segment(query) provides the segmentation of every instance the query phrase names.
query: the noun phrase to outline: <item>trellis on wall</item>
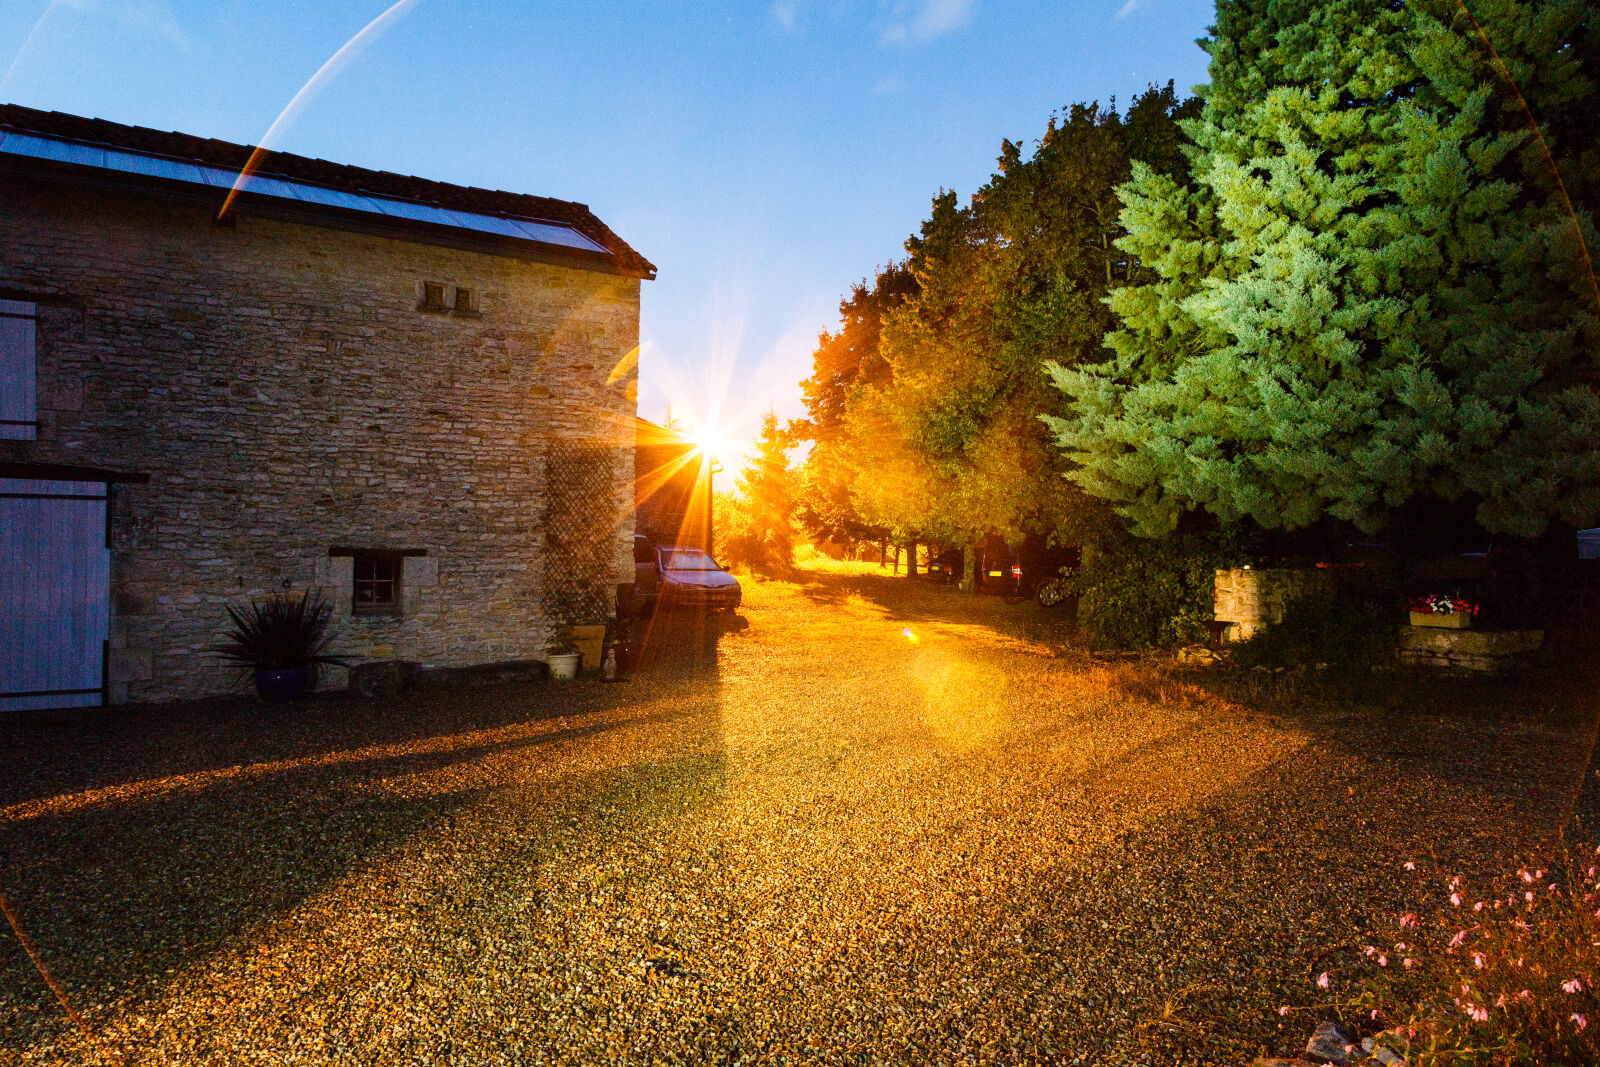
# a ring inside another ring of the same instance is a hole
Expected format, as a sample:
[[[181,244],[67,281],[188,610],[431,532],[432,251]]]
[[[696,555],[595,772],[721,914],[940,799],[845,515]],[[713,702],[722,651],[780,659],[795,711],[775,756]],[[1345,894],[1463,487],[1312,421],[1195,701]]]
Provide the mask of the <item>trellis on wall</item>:
[[[618,521],[615,490],[613,450],[604,446],[551,440],[546,451],[546,510],[544,521],[546,547],[543,572],[544,609],[551,621],[582,625],[602,622],[613,610],[610,580]]]

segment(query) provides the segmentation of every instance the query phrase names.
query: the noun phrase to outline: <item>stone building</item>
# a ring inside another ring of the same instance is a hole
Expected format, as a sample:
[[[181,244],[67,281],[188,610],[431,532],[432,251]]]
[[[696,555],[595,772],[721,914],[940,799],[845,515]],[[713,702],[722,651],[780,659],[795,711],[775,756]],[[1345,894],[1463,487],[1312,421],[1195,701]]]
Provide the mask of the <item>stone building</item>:
[[[434,182],[221,142],[0,105],[0,709],[191,698],[235,687],[239,675],[209,652],[228,626],[224,607],[275,591],[320,587],[334,606],[334,650],[356,661],[398,659],[445,667],[542,658],[549,630],[556,612],[595,615],[606,611],[606,591],[632,579],[633,448],[640,285],[655,269],[581,204]]]

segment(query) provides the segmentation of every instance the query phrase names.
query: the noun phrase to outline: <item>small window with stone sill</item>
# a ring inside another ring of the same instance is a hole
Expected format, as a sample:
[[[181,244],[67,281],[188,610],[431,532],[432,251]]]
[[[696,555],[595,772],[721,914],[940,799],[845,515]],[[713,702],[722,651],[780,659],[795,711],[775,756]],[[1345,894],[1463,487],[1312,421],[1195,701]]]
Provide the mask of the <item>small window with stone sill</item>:
[[[424,281],[421,286],[421,297],[416,309],[425,312],[441,314],[448,313],[451,309],[445,302],[445,284],[438,282]]]
[[[358,615],[401,615],[402,599],[403,556],[396,552],[358,551],[353,553],[353,596],[352,613]]]
[[[458,317],[476,318],[481,316],[477,291],[469,287],[455,287],[454,302],[451,311],[452,315]]]

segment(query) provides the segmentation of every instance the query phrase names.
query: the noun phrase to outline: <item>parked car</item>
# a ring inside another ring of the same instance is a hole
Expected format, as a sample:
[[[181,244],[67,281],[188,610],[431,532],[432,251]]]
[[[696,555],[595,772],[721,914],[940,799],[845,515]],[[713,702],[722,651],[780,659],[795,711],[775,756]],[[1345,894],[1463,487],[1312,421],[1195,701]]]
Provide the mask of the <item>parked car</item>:
[[[661,607],[735,611],[742,602],[742,590],[738,581],[710,556],[699,548],[671,545],[655,545],[646,538],[635,535],[635,584],[633,594],[635,609],[645,612]]]

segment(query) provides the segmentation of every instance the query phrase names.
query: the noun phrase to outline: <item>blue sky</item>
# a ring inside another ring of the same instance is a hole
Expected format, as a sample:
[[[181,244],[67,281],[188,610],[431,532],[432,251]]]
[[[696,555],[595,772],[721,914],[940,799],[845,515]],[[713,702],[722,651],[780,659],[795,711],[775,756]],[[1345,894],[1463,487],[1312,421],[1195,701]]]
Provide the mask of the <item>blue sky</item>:
[[[6,0],[0,6],[0,101],[255,144],[276,128],[270,146],[346,163],[584,202],[659,268],[659,279],[643,286],[640,414],[659,420],[668,401],[685,418],[734,422],[733,437],[748,437],[766,406],[793,416],[817,334],[836,322],[838,302],[852,284],[899,254],[941,187],[968,195],[991,175],[1002,137],[1032,143],[1054,111],[1078,100],[1126,100],[1149,83],[1173,79],[1181,91],[1203,80],[1205,55],[1193,44],[1211,22],[1212,4],[1195,0],[1086,0],[1046,3],[987,0],[783,0],[742,3],[555,2],[482,0]],[[311,79],[350,40],[389,11],[322,79]]]

